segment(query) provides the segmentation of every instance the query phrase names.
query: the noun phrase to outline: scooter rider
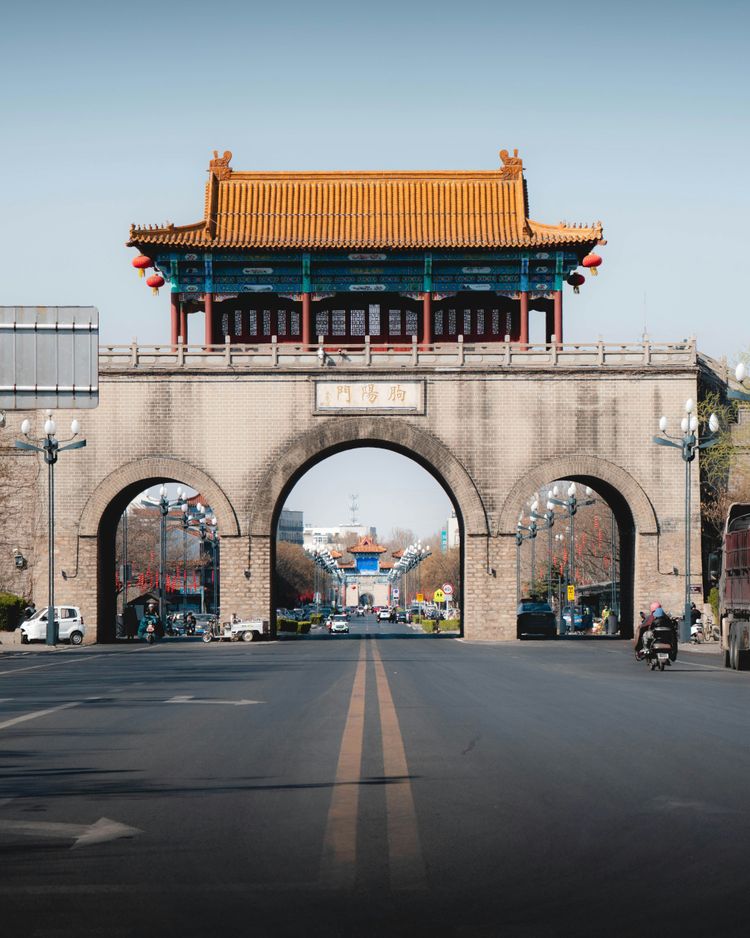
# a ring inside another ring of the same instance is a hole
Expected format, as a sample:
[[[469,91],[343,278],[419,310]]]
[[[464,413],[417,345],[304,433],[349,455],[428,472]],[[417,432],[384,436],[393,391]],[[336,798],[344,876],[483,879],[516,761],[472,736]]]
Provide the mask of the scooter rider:
[[[641,660],[645,654],[643,646],[643,640],[644,634],[655,626],[664,625],[668,626],[671,631],[671,649],[669,655],[671,661],[675,661],[677,654],[677,643],[676,634],[673,622],[668,618],[662,607],[660,602],[656,601],[650,605],[650,615],[642,620],[637,633],[635,644],[635,655],[638,660]]]
[[[157,639],[163,639],[165,632],[164,625],[157,610],[157,606],[155,601],[151,600],[147,603],[145,612],[140,622],[138,629],[138,637],[144,640],[149,625],[153,625],[154,634]]]

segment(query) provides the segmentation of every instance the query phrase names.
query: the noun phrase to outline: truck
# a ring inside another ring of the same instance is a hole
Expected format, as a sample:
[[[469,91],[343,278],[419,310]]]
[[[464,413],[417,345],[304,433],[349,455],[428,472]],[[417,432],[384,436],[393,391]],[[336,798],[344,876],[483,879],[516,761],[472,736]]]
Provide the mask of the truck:
[[[711,554],[709,565],[714,580],[718,575],[719,591],[719,617],[722,627],[722,647],[724,654],[724,665],[735,670],[747,670],[750,666],[750,504],[733,503],[730,507],[723,531],[721,551]]]

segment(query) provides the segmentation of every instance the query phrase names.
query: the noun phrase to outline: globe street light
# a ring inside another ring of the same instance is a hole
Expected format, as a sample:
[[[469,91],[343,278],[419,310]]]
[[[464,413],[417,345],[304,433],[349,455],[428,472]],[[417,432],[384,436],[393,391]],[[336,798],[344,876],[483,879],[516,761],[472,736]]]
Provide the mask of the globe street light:
[[[548,601],[551,606],[552,598],[552,530],[555,518],[554,505],[550,500],[546,502],[546,512],[539,514],[539,498],[537,495],[531,505],[531,509],[530,516],[533,522],[540,521],[544,523],[536,526],[536,532],[543,530],[547,530],[548,534]],[[535,539],[532,542],[532,586],[535,573],[535,554],[533,550]],[[552,491],[555,495],[558,492],[555,486]]]
[[[205,540],[205,507],[199,502],[195,505],[196,514],[192,516],[189,513],[189,507],[187,501],[183,501],[180,507],[181,512],[180,521],[180,525],[183,531],[183,588],[182,592],[183,622],[184,623],[187,610],[187,541],[188,531],[197,527],[201,536],[202,540]]]
[[[391,583],[395,583],[400,579],[407,576],[411,571],[419,567],[419,564],[427,557],[431,555],[431,548],[428,546],[423,547],[420,540],[419,542],[409,545],[403,550],[402,555],[387,576],[387,580]],[[418,570],[418,591],[421,592],[421,571]]]
[[[160,608],[159,613],[162,621],[166,621],[166,588],[167,546],[167,516],[172,508],[180,508],[186,500],[181,486],[177,487],[175,500],[170,500],[167,493],[166,485],[160,485],[158,500],[148,495],[143,501],[160,509],[160,550],[159,573],[159,600]]]
[[[527,526],[523,524],[524,514],[522,510],[519,516],[516,528],[516,582],[517,604],[521,602],[521,548],[524,540],[530,540],[532,547],[532,561],[531,586],[530,593],[533,589],[533,568],[535,557],[534,548],[537,531],[536,521],[532,518]],[[526,536],[521,532],[527,531]]]
[[[688,399],[684,406],[685,413],[680,422],[681,436],[671,436],[667,433],[668,421],[666,416],[662,416],[659,421],[659,429],[662,435],[652,437],[654,444],[680,449],[685,466],[685,512],[684,516],[685,532],[685,575],[684,606],[680,640],[685,642],[690,640],[691,612],[691,595],[690,591],[691,571],[691,473],[692,463],[698,451],[707,449],[718,442],[716,434],[720,426],[718,418],[715,413],[711,414],[708,421],[709,436],[700,443],[697,434],[699,427],[699,417],[694,413],[695,405],[693,399]]]
[[[48,605],[47,618],[46,645],[55,645],[57,638],[57,624],[55,620],[54,604],[54,467],[60,452],[85,447],[87,442],[85,439],[74,440],[81,428],[79,421],[75,418],[70,424],[71,437],[66,441],[59,441],[55,436],[57,428],[51,411],[47,410],[44,428],[44,436],[36,442],[30,442],[31,422],[26,418],[21,425],[21,432],[29,441],[15,440],[15,448],[43,453],[45,461],[48,466]]]
[[[549,499],[548,504],[556,505],[565,509],[569,520],[569,552],[566,577],[568,589],[574,585],[574,574],[575,570],[574,563],[575,544],[574,519],[579,507],[593,505],[596,501],[592,496],[592,489],[587,486],[584,491],[585,499],[581,502],[577,496],[577,487],[575,482],[571,482],[567,490],[567,499],[561,499],[557,497],[557,490],[553,488],[553,494]],[[565,625],[563,611],[563,604],[560,603],[560,635],[565,634]]]

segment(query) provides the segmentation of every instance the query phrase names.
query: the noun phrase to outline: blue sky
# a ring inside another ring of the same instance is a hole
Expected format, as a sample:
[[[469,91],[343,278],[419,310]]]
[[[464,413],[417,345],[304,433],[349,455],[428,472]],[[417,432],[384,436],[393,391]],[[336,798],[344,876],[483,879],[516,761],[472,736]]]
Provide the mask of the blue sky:
[[[202,218],[205,173],[212,150],[232,149],[234,167],[245,169],[494,168],[501,148],[518,148],[526,166],[532,217],[543,222],[603,220],[607,242],[601,275],[564,300],[567,341],[637,341],[645,327],[655,342],[697,335],[699,348],[714,358],[748,346],[748,291],[744,280],[750,237],[748,192],[750,4],[730,1],[611,4],[464,2],[299,3],[175,2],[119,4],[29,1],[4,11],[0,36],[2,223],[0,227],[1,304],[94,304],[100,309],[102,340],[157,342],[168,336],[168,296],[153,298],[129,265],[133,251],[124,247],[130,223],[189,222]]]

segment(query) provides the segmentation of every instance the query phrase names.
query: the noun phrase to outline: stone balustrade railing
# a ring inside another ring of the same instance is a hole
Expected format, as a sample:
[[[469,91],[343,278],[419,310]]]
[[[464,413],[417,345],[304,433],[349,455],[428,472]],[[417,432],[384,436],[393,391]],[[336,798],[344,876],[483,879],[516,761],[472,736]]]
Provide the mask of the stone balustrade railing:
[[[276,341],[255,345],[232,344],[229,340],[220,345],[141,345],[136,342],[126,345],[102,345],[99,351],[100,372],[107,373],[133,369],[154,370],[237,370],[277,369],[304,370],[341,367],[371,369],[423,368],[427,370],[463,368],[480,369],[625,368],[697,366],[698,357],[694,338],[678,343],[633,343],[547,344],[523,346],[517,343],[485,343],[464,341],[460,335],[456,342],[420,346],[416,341],[387,345],[371,343],[368,339],[357,345],[318,344],[310,346]]]

